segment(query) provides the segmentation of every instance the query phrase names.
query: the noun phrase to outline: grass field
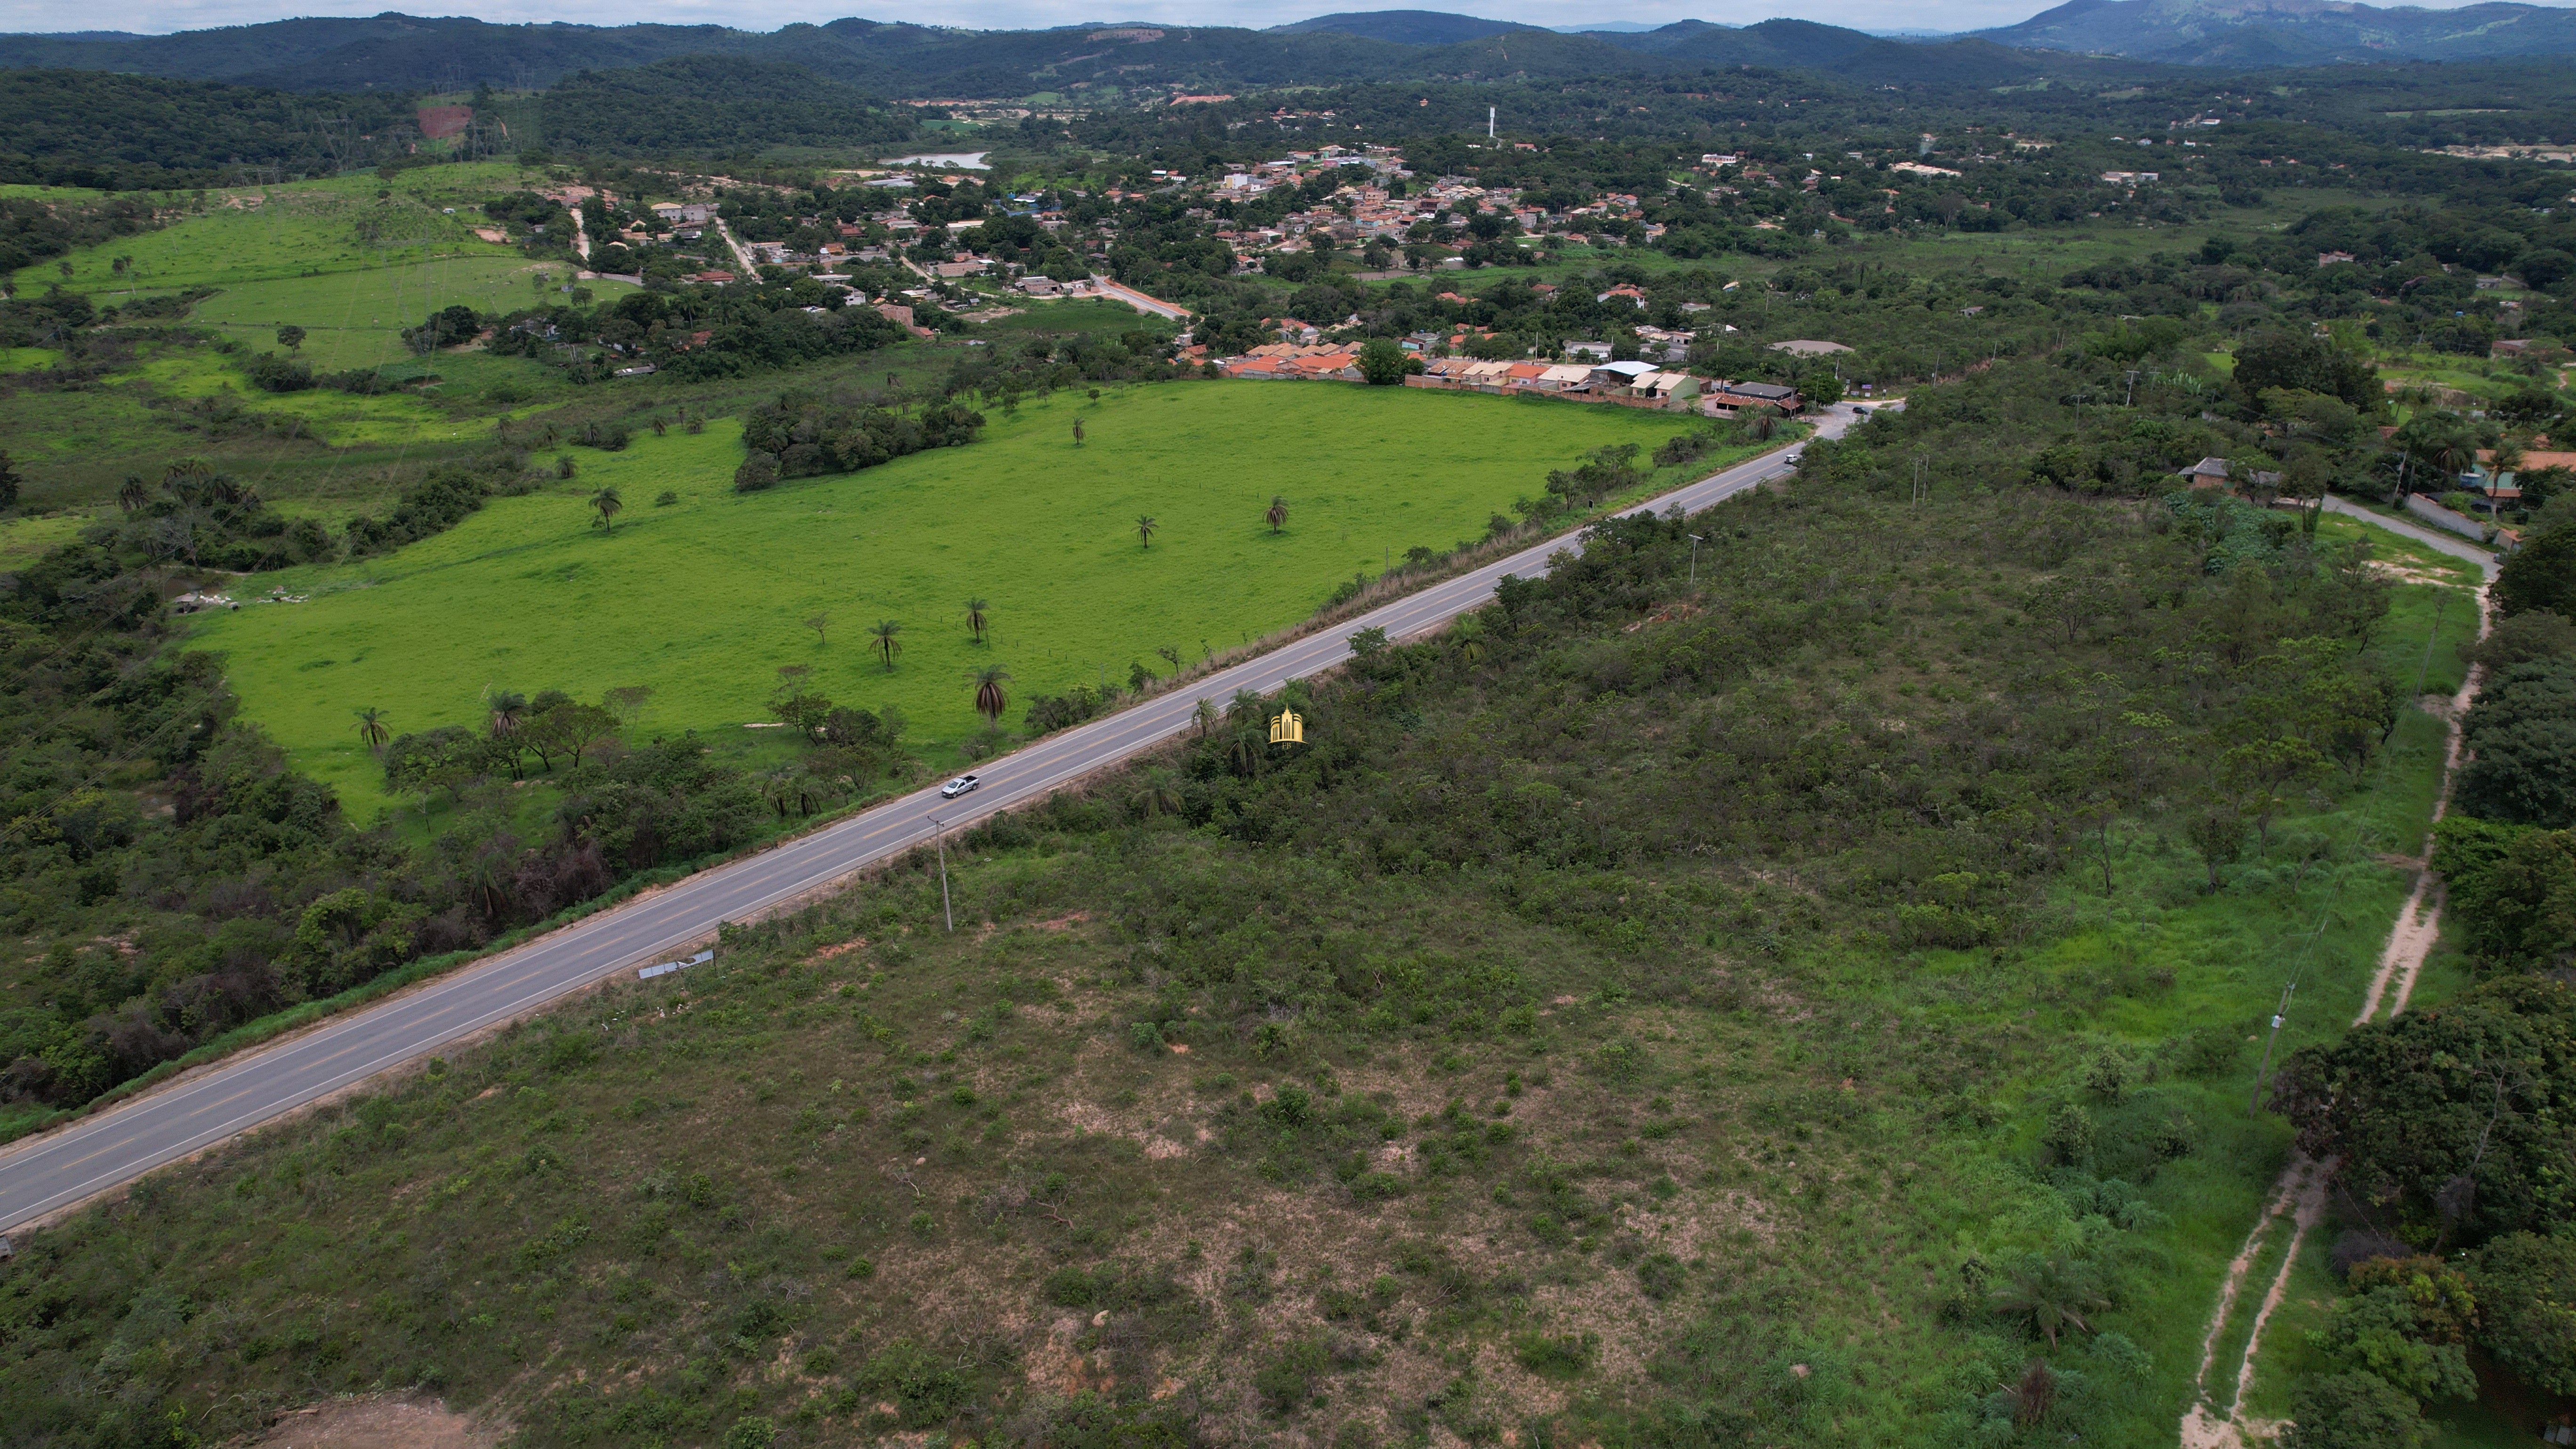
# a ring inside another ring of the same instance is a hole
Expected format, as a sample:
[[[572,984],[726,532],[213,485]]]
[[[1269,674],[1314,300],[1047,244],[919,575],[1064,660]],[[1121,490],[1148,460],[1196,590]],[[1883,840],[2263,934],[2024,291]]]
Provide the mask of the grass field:
[[[506,255],[456,256],[309,277],[233,284],[196,306],[191,320],[212,327],[256,350],[278,350],[275,329],[289,323],[308,331],[299,355],[318,370],[335,371],[411,360],[412,356],[398,334],[431,312],[459,302],[484,312],[505,312],[543,303],[550,293],[536,284],[541,279],[557,287],[571,280],[571,267]],[[604,300],[634,289],[624,282],[597,280],[579,283]]]
[[[315,181],[209,192],[205,211],[153,231],[72,252],[60,260],[71,265],[67,275],[55,260],[20,270],[14,277],[23,292],[59,283],[106,300],[115,292],[229,285],[386,267],[444,256],[517,257],[515,248],[480,241],[471,230],[482,217],[470,208],[484,197],[522,185],[525,175],[514,164],[482,163],[406,171],[387,181],[369,172]],[[122,273],[115,268],[117,258],[129,259]]]
[[[1423,546],[1441,549],[1482,534],[1491,515],[1542,489],[1544,473],[1605,442],[1656,444],[1689,424],[1675,415],[1532,401],[1330,386],[1179,383],[1113,391],[1094,405],[1071,393],[994,418],[984,440],[852,475],[804,480],[746,497],[729,488],[741,448],[733,425],[639,440],[624,454],[572,450],[581,474],[568,489],[495,502],[452,532],[382,559],[260,578],[314,601],[205,618],[195,642],[223,652],[246,709],[363,816],[383,800],[380,777],[349,724],[353,707],[382,707],[398,731],[474,721],[485,690],[562,688],[587,699],[614,685],[651,684],[658,694],[638,727],[645,734],[764,721],[779,666],[811,665],[814,689],[847,704],[901,706],[934,759],[975,727],[968,671],[995,662],[1013,672],[1012,698],[1126,677],[1133,662],[1169,672],[1154,651],[1169,645],[1191,660],[1306,617],[1337,583]],[[865,629],[881,618],[901,621],[903,652],[891,673],[868,655]],[[584,495],[614,485],[626,503],[613,536],[592,526]],[[991,601],[991,643],[971,643],[961,605],[975,595]],[[1288,527],[1274,536],[1261,517],[1274,493],[1289,499]],[[1161,523],[1149,550],[1133,528],[1140,513]],[[1089,436],[1079,449],[1069,436],[1077,414]],[[828,615],[821,639],[802,621]]]

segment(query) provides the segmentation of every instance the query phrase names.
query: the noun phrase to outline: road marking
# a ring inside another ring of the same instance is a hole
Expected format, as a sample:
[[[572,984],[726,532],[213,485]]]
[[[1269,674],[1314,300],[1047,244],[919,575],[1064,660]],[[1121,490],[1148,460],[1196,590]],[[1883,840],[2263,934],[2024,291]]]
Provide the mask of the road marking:
[[[1201,692],[1166,694],[1041,741],[996,765],[996,782],[938,827],[927,818],[942,802],[931,786],[744,859],[687,877],[654,896],[616,906],[292,1038],[213,1065],[202,1077],[138,1096],[97,1115],[0,1151],[0,1225],[14,1226],[165,1165],[447,1044],[531,1011],[783,900],[830,885],[940,834],[980,821],[1187,730],[1197,700],[1249,689],[1262,693],[1350,658],[1347,637],[1318,632],[1206,677]],[[1353,632],[1376,626],[1399,639],[1434,628],[1492,595],[1501,577],[1543,573],[1557,551],[1581,552],[1579,538],[1552,539],[1386,604],[1347,622]],[[1702,509],[1789,472],[1775,451],[1648,501],[1617,516]],[[64,1186],[61,1179],[111,1157],[120,1164]],[[197,1125],[248,1101],[247,1106],[210,1126]],[[355,1067],[339,1064],[371,1052]]]

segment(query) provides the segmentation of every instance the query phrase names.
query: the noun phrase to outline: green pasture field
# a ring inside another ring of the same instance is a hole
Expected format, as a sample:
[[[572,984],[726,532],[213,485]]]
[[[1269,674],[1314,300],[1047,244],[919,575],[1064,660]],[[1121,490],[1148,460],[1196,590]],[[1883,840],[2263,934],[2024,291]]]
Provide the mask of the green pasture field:
[[[66,187],[19,183],[0,184],[0,198],[52,201],[84,201],[103,198],[112,194],[88,188]]]
[[[77,511],[0,517],[0,568],[22,565],[51,550],[75,539],[80,528],[90,521],[89,515]]]
[[[975,726],[968,672],[990,662],[1013,672],[1011,724],[1029,695],[1126,678],[1133,662],[1170,672],[1154,650],[1171,645],[1192,661],[1307,617],[1337,583],[1406,554],[1482,536],[1489,517],[1543,487],[1543,474],[1606,442],[1654,445],[1691,424],[1680,415],[1394,389],[1203,382],[1117,389],[1094,404],[1069,393],[998,415],[978,443],[743,497],[730,491],[741,450],[735,425],[639,439],[623,454],[571,450],[580,474],[567,489],[494,502],[453,531],[385,558],[261,577],[313,602],[205,617],[193,642],[223,652],[246,710],[362,816],[385,801],[381,778],[350,724],[355,707],[383,708],[397,732],[476,721],[485,691],[561,688],[587,699],[619,684],[655,687],[639,735],[766,721],[780,666],[811,666],[813,689],[847,704],[901,706],[918,747],[943,760]],[[901,621],[903,651],[891,673],[868,654],[866,628],[881,618]],[[584,496],[614,485],[626,504],[613,534],[593,527]],[[991,643],[973,645],[961,619],[965,599],[990,600]],[[1262,518],[1274,493],[1288,498],[1288,527],[1274,536]],[[1140,513],[1161,523],[1150,549],[1135,534]],[[1078,449],[1069,434],[1078,415],[1089,437]],[[828,614],[821,639],[801,621]]]
[[[298,356],[320,371],[337,371],[416,360],[399,333],[438,309],[460,303],[485,312],[503,312],[541,304],[573,278],[569,264],[493,255],[453,256],[319,276],[232,284],[196,306],[190,320],[213,328],[255,350],[279,350],[275,329],[291,323],[307,330]],[[622,281],[579,281],[603,300],[635,289]]]
[[[516,166],[481,163],[468,166],[422,168],[384,181],[370,172],[302,183],[209,192],[204,211],[153,231],[74,251],[60,260],[72,268],[67,276],[56,260],[22,269],[14,276],[22,291],[58,283],[104,300],[128,290],[157,291],[315,276],[329,272],[373,269],[442,256],[518,257],[516,248],[478,240],[471,229],[483,218],[469,207],[484,197],[513,188],[521,174]],[[362,222],[377,229],[373,240],[358,235]],[[113,265],[119,257],[130,259],[122,274]]]

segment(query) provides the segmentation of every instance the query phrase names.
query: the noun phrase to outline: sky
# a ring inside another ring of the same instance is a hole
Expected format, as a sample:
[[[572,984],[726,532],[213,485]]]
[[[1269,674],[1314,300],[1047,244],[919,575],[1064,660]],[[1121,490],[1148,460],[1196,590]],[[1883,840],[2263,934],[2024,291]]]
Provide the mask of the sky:
[[[856,13],[870,19],[1005,29],[1122,21],[1264,27],[1323,13],[1381,8],[1364,0],[1284,5],[1262,0],[962,0],[870,8],[843,0],[784,0],[750,9],[713,0],[669,0],[640,4],[627,0],[479,0],[435,5],[419,3],[301,9],[268,0],[0,0],[0,30],[21,31],[120,30],[153,33],[262,22],[299,14],[375,14],[394,7],[415,14],[470,15],[496,22],[562,22],[613,25],[642,21],[726,24],[748,29],[770,29],[796,21],[821,22]],[[2056,2],[2045,0],[1846,0],[1831,8],[1806,8],[1798,17],[1876,31],[1958,31],[2012,24]],[[1793,12],[1762,0],[1713,5],[1647,2],[1585,6],[1579,24],[1628,21],[1657,25],[1690,17],[1725,24],[1746,24]],[[1490,0],[1472,5],[1415,0],[1409,8],[1446,9],[1535,25],[1567,25],[1568,7],[1543,0]],[[2425,8],[2448,9],[2473,0],[2436,0]]]

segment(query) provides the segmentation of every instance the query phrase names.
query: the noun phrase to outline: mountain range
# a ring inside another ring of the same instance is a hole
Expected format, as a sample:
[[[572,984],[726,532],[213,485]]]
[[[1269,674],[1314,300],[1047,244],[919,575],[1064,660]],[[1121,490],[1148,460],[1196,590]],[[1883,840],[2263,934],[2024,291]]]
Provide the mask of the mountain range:
[[[2091,70],[2096,62],[2060,51],[2020,53],[1982,38],[1915,45],[1807,21],[1773,20],[1738,28],[1690,20],[1649,30],[1568,34],[1430,11],[1322,17],[1280,30],[1116,24],[1024,31],[977,31],[852,19],[759,32],[717,26],[498,24],[467,18],[374,17],[296,20],[166,35],[0,35],[0,66],[107,70],[188,80],[237,82],[293,91],[461,91],[483,83],[505,89],[531,89],[583,71],[629,68],[685,55],[799,63],[821,75],[891,97],[1003,97],[1097,86],[1175,86],[1196,90],[1389,80],[1485,80],[1695,72],[1717,64],[1817,70],[1872,82],[1988,85],[2043,73]]]
[[[309,18],[154,36],[107,32],[0,35],[0,67],[105,70],[177,79],[230,81],[297,91],[531,89],[583,71],[622,69],[690,55],[791,62],[882,96],[999,97],[1096,87],[1172,86],[1198,90],[1416,79],[1486,80],[1690,72],[1731,65],[1813,70],[1871,83],[1989,86],[2038,76],[2117,71],[2120,62],[2246,69],[2377,60],[2463,60],[2576,53],[2576,10],[2493,2],[2457,10],[2381,9],[2340,0],[2071,0],[2019,24],[1966,36],[1889,38],[1805,20],[1775,19],[1737,28],[1692,19],[1650,29],[1550,30],[1437,11],[1380,11],[1325,15],[1268,30],[1133,23],[1018,31],[979,31],[851,18],[761,32],[710,25],[497,24],[464,17]]]
[[[2576,53],[2576,9],[2513,3],[2487,3],[2446,10],[2405,7],[2380,8],[2341,0],[2070,0],[2016,25],[1979,32],[1982,37],[2007,46],[2107,54],[2171,64],[2256,68],[2381,61],[2474,60]]]

